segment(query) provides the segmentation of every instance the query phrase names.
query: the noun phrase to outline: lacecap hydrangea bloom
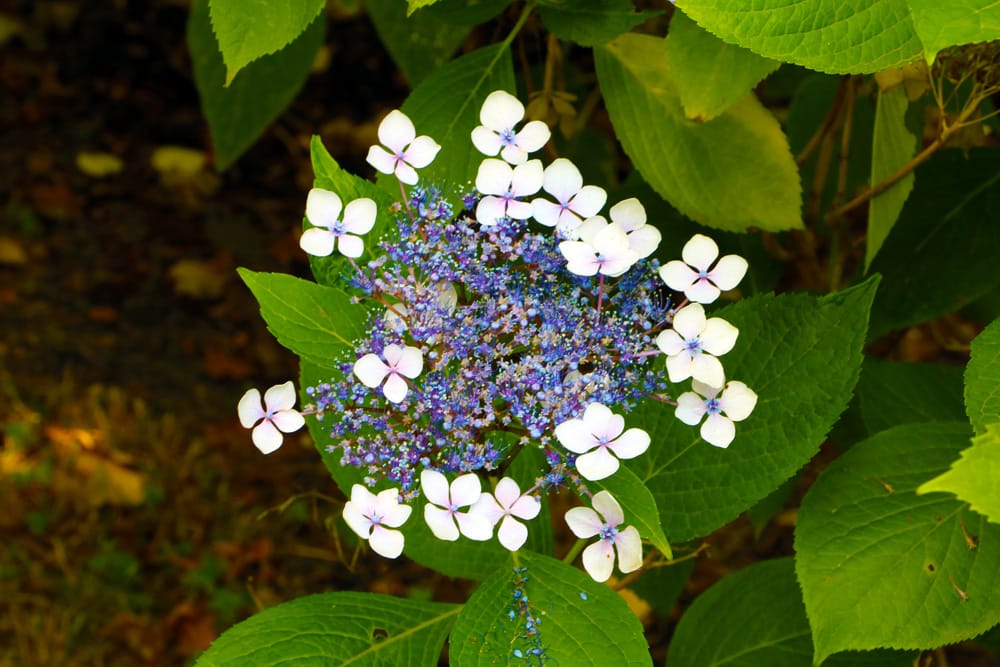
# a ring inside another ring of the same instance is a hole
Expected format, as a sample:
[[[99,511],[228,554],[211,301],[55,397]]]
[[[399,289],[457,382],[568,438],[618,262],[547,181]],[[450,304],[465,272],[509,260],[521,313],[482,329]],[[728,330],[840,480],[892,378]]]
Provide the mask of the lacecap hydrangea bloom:
[[[322,446],[339,456],[340,465],[361,469],[365,484],[355,486],[343,515],[349,526],[383,556],[394,558],[405,551],[406,522],[415,504],[432,533],[441,540],[496,540],[512,551],[525,545],[545,494],[568,488],[593,507],[575,507],[565,517],[571,531],[582,539],[599,537],[583,554],[583,567],[599,582],[609,578],[615,562],[624,573],[641,567],[641,539],[616,498],[606,491],[591,492],[587,483],[616,475],[623,460],[638,458],[659,444],[628,415],[638,403],[651,399],[673,404],[681,422],[701,426],[702,437],[717,447],[728,446],[735,435],[734,423],[749,417],[757,397],[743,382],[726,380],[721,358],[737,344],[738,330],[720,317],[708,318],[703,307],[740,281],[747,262],[731,254],[716,262],[718,246],[698,234],[683,250],[683,260],[661,265],[654,255],[662,236],[635,197],[615,203],[602,215],[608,193],[584,183],[577,166],[562,157],[546,166],[533,154],[550,138],[548,128],[536,121],[523,123],[524,108],[511,94],[498,90],[487,97],[470,139],[485,157],[470,178],[477,188],[422,180],[418,171],[449,150],[418,131],[402,111],[391,111],[378,130],[381,146],[372,147],[368,160],[378,171],[398,178],[402,199],[388,209],[375,211],[370,199],[343,202],[337,193],[314,189],[307,202],[308,227],[300,245],[313,255],[344,254],[338,286],[368,311],[365,332],[348,355],[331,361],[338,371],[327,381],[304,389],[310,403],[294,414],[310,416],[330,438]],[[292,420],[284,391],[280,400],[261,409],[259,395],[249,393],[239,408],[243,424],[256,427],[254,438],[273,452]],[[526,450],[537,450],[542,467],[527,478],[505,474],[511,461]],[[364,239],[378,218],[388,230],[380,239]],[[693,379],[693,392],[677,384]]]

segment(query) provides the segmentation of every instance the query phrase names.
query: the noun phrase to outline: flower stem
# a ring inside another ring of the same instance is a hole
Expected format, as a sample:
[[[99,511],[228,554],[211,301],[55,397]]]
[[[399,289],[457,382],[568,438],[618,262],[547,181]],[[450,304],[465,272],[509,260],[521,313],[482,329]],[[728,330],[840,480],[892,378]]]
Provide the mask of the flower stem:
[[[567,564],[571,564],[575,560],[586,544],[586,540],[581,538],[577,540],[566,555],[561,561]]]

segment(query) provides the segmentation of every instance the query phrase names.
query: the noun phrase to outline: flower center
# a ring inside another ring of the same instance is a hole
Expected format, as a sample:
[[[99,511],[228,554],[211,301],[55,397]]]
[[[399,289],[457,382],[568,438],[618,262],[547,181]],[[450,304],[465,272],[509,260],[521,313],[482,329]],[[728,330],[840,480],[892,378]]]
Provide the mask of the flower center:
[[[609,540],[613,542],[615,537],[619,532],[616,527],[612,526],[608,524],[604,524],[599,534],[600,540]]]
[[[716,414],[721,413],[721,408],[719,402],[717,398],[711,398],[706,400],[705,404],[706,406],[706,412],[709,414]]]
[[[499,134],[503,146],[515,145],[516,134],[512,128],[508,128],[499,133]]]

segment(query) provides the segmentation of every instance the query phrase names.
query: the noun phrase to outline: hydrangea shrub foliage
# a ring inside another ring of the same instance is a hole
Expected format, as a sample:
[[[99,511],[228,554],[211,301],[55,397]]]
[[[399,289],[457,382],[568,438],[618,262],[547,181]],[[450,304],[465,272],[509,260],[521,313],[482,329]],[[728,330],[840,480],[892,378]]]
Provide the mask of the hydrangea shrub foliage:
[[[611,665],[651,663],[642,624],[616,590],[633,585],[669,609],[681,585],[660,584],[663,571],[685,576],[703,538],[745,513],[759,529],[785,504],[800,472],[829,437],[841,452],[807,490],[796,514],[794,557],[761,561],[725,578],[691,603],[673,634],[667,664],[912,665],[917,653],[982,635],[1000,622],[1000,326],[993,322],[973,341],[967,369],[876,359],[876,337],[974,304],[967,317],[988,321],[996,316],[1000,156],[980,138],[1000,85],[1000,10],[987,1],[959,0],[947,8],[916,0],[686,1],[640,12],[629,1],[371,0],[367,11],[413,89],[407,101],[381,118],[365,175],[343,171],[316,136],[311,145],[314,185],[305,198],[301,245],[316,280],[240,269],[272,334],[301,360],[300,381],[246,391],[236,410],[260,454],[270,454],[304,425],[343,496],[342,521],[370,558],[408,558],[442,574],[472,581],[463,605],[351,592],[321,593],[267,609],[223,634],[197,664],[439,664]],[[317,33],[322,3],[250,10],[232,0],[196,1],[189,31],[198,81],[221,165],[232,161],[283,104],[268,98],[248,117],[226,115],[250,90],[270,91],[267,67],[285,67],[281,100]],[[577,116],[599,99],[635,173],[622,183],[591,181],[602,145]],[[543,89],[521,99],[513,54],[519,38],[531,33],[549,36]],[[591,66],[592,100],[581,106],[551,75],[571,45]],[[508,29],[504,40],[449,59],[470,29],[485,21]],[[811,290],[773,294],[782,271]],[[774,114],[768,87],[788,91],[787,114]],[[924,106],[937,113],[919,135],[914,124]]]

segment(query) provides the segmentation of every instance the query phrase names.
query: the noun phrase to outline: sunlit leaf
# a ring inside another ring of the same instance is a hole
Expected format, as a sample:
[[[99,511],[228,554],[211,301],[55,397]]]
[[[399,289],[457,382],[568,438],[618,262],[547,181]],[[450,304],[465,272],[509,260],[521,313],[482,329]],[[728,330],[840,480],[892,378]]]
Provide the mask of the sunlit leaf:
[[[966,370],[964,395],[967,414],[976,433],[984,433],[986,423],[995,422],[1000,416],[1000,320],[996,320],[984,329],[973,341],[971,347],[971,357]]]
[[[971,447],[962,451],[959,459],[952,463],[951,468],[932,480],[925,483],[916,490],[918,494],[941,492],[953,494],[960,500],[968,503],[972,509],[986,517],[995,524],[1000,524],[1000,492],[997,487],[1000,476],[1000,423],[987,424],[984,434],[974,437]]]

